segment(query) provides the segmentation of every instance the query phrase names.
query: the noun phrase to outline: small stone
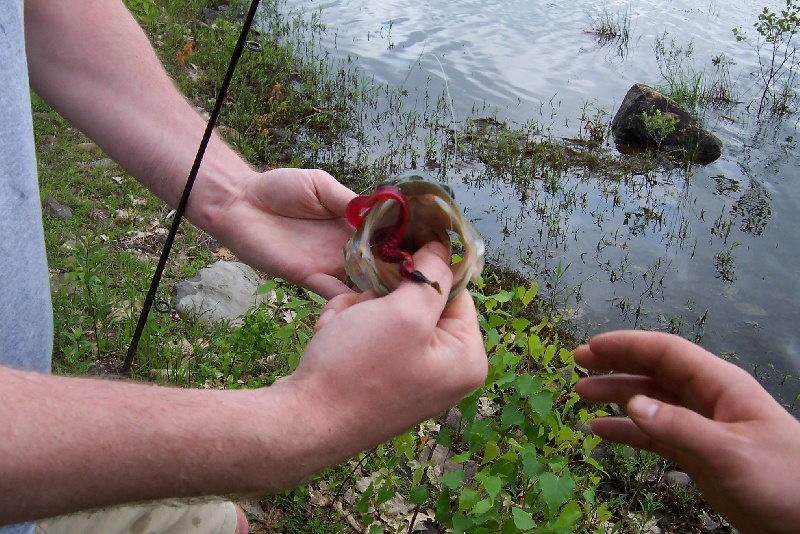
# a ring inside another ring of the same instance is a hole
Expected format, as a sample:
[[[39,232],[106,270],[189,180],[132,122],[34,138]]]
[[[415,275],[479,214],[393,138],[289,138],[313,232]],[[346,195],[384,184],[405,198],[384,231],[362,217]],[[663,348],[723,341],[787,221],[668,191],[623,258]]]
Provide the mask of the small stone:
[[[93,221],[97,221],[104,220],[108,218],[108,212],[104,208],[94,207],[89,210],[88,215],[89,219]]]
[[[102,158],[89,164],[89,166],[97,168],[107,168],[112,166],[116,163],[110,158]]]
[[[685,473],[681,471],[674,470],[672,471],[668,471],[664,474],[663,481],[669,485],[677,487],[684,488],[688,487],[692,482],[690,477]]]
[[[101,150],[98,145],[92,142],[83,142],[76,145],[76,148],[81,151],[93,153],[100,152]]]
[[[48,152],[52,150],[52,147],[56,140],[57,139],[55,135],[45,135],[41,137],[41,141],[37,149],[41,152]]]
[[[48,214],[53,218],[66,220],[71,218],[75,213],[71,207],[61,204],[51,197],[47,197],[44,202],[44,206]]]
[[[122,209],[118,209],[120,210],[116,210],[114,218],[115,221],[121,223],[131,222],[133,219],[133,217],[129,211]]]

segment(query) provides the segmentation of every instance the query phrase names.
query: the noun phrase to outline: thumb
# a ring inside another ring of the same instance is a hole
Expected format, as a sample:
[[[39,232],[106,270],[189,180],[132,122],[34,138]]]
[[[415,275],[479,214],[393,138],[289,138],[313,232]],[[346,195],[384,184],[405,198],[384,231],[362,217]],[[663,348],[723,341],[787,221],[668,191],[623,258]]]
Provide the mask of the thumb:
[[[662,402],[643,395],[635,395],[627,404],[628,415],[642,432],[650,439],[650,443],[641,443],[642,447],[652,450],[674,461],[677,453],[686,453],[698,460],[708,458],[725,438],[720,423],[709,419],[687,408]]]

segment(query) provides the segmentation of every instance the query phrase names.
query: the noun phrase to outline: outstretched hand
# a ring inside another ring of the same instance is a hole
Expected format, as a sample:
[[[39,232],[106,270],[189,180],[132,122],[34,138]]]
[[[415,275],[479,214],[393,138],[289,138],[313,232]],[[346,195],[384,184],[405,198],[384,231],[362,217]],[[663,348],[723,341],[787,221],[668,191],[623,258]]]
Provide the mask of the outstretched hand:
[[[487,360],[472,298],[466,290],[447,305],[447,298],[452,282],[448,253],[440,243],[428,243],[414,255],[415,264],[427,277],[440,283],[442,294],[425,284],[405,281],[389,295],[380,297],[371,292],[340,295],[329,302],[323,311],[316,327],[316,333],[303,354],[296,371],[272,387],[290,388],[299,412],[298,421],[310,418],[312,422],[301,426],[315,430],[303,433],[303,442],[310,450],[308,462],[329,465],[376,445],[451,407],[482,384],[487,372]]]
[[[323,170],[281,168],[261,173],[254,173],[227,205],[219,210],[220,214],[213,223],[213,232],[238,258],[252,266],[316,292],[326,298],[350,291],[343,282],[346,277],[343,264],[343,245],[353,232],[344,217],[347,204],[356,195]]]
[[[785,410],[746,372],[684,339],[667,334],[638,331],[622,331],[601,335],[575,350],[575,361],[589,370],[611,374],[580,379],[576,387],[578,393],[588,401],[617,403],[627,406],[629,418],[608,417],[593,421],[592,430],[602,438],[655,452],[680,465],[695,482],[713,507],[743,533],[796,533],[800,524],[800,501],[795,487],[800,476],[800,423]]]

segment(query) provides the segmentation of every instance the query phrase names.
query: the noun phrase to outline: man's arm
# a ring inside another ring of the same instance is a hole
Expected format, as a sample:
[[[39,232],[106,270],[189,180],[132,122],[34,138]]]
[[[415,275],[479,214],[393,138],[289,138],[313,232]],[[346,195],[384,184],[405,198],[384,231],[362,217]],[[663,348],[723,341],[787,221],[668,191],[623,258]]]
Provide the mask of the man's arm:
[[[205,128],[205,122],[181,94],[167,75],[146,36],[121,1],[117,0],[25,0],[26,43],[31,86],[51,105],[92,139],[119,164],[167,203],[175,205],[180,197]],[[215,196],[229,198],[235,191],[232,186],[252,173],[251,167],[215,135],[210,142],[198,179],[196,196],[190,218],[203,228],[215,215],[196,210],[200,206],[210,209],[225,204]]]
[[[174,207],[183,190],[206,125],[203,119],[176,89],[139,26],[119,0],[25,0],[26,41],[31,85],[44,99],[91,138],[134,177]],[[259,269],[304,286],[328,298],[345,292],[342,247],[352,231],[344,218],[346,204],[356,195],[322,170],[280,169],[258,174],[218,137],[213,136],[206,152],[186,211],[187,219],[224,243],[242,260]]]
[[[426,285],[406,282],[392,294],[378,299],[369,294],[345,294],[330,301],[313,337],[295,373],[261,390],[224,391],[169,388],[112,381],[47,376],[0,368],[0,507],[0,524],[29,520],[89,508],[156,498],[268,491],[292,487],[311,474],[373,446],[454,405],[484,381],[487,364],[473,303],[466,291],[445,307],[452,276],[443,258],[448,255],[441,245],[431,244],[415,254],[415,262],[442,285],[442,296]]]

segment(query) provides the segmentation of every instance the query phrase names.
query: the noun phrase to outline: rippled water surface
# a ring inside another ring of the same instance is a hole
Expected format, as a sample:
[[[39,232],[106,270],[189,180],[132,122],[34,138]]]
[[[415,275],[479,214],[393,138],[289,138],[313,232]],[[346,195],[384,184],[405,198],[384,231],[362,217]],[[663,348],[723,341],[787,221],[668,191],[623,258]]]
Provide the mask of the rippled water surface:
[[[776,124],[759,123],[744,103],[731,109],[705,112],[705,125],[724,141],[723,157],[706,167],[695,167],[689,176],[680,171],[662,173],[656,182],[613,185],[580,177],[565,177],[565,189],[582,200],[546,221],[536,213],[566,200],[533,188],[524,195],[508,184],[475,184],[452,177],[457,196],[489,243],[489,253],[507,264],[536,275],[540,285],[570,297],[579,325],[590,334],[621,327],[676,328],[717,353],[729,355],[762,379],[771,391],[789,403],[800,392],[798,340],[800,281],[797,253],[800,248],[800,176],[795,142],[797,116]],[[660,84],[654,44],[664,32],[680,46],[693,45],[691,57],[699,70],[711,68],[711,59],[722,55],[734,61],[729,72],[744,101],[752,100],[758,59],[750,43],[736,41],[731,28],[740,27],[756,38],[752,26],[764,4],[745,0],[715,1],[545,2],[502,0],[431,2],[402,0],[390,2],[289,0],[288,6],[317,12],[327,28],[324,45],[337,55],[355,57],[357,65],[379,82],[413,91],[444,90],[452,103],[451,118],[457,123],[495,111],[500,119],[519,124],[539,120],[557,137],[575,137],[583,109],[606,109],[611,117],[632,83]],[[630,21],[628,43],[603,42],[589,32],[603,17]]]

